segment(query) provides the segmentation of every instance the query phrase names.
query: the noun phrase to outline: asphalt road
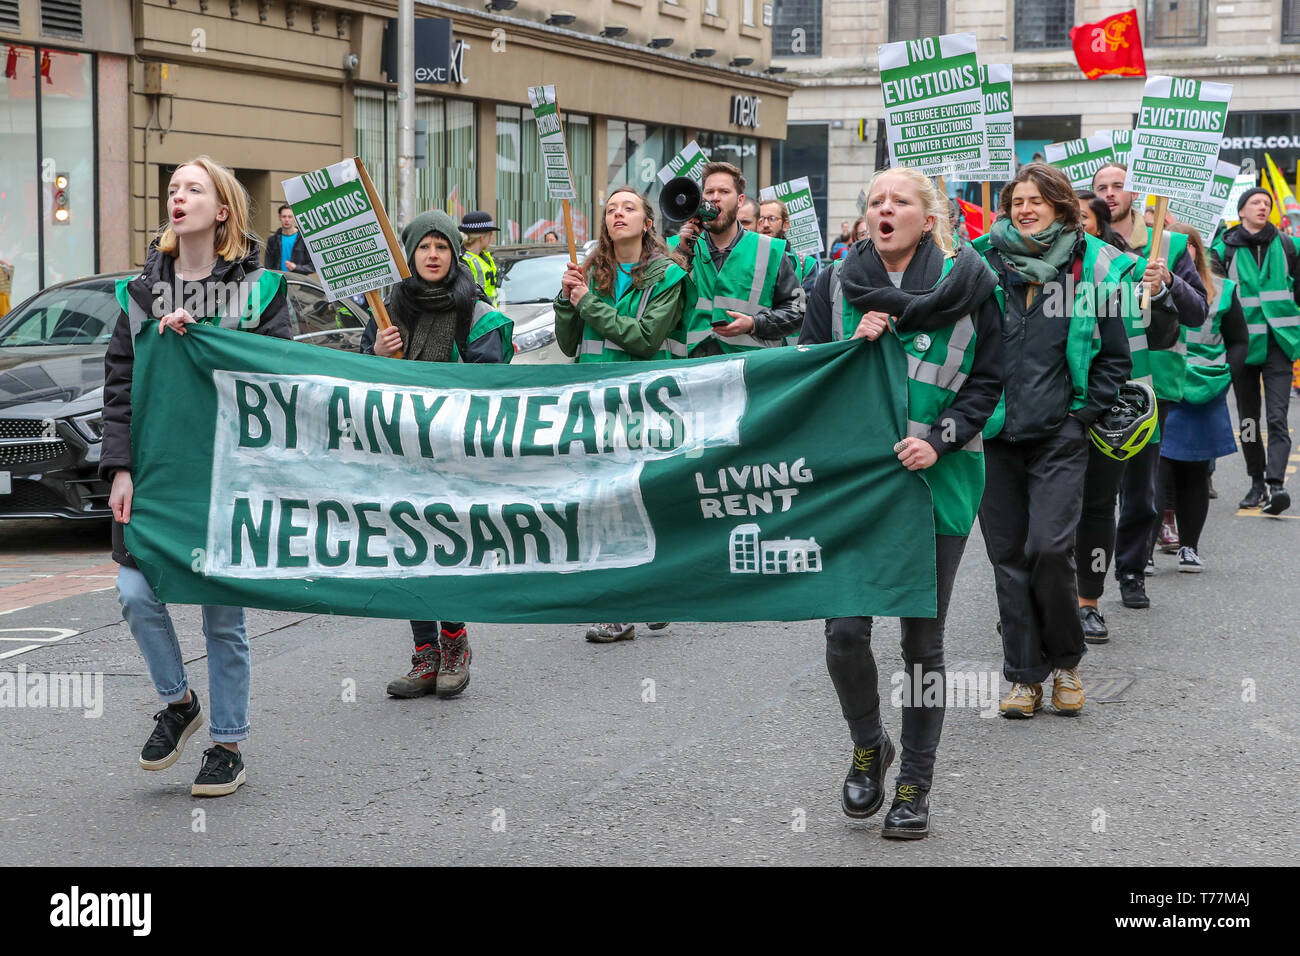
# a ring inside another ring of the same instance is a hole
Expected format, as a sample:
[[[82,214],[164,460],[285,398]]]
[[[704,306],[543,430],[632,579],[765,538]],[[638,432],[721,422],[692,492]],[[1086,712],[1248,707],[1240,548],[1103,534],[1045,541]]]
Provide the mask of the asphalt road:
[[[975,707],[948,710],[932,797],[932,836],[914,844],[880,839],[881,815],[861,823],[843,817],[837,799],[851,747],[825,667],[822,622],[675,625],[622,644],[598,646],[583,641],[584,626],[470,626],[475,657],[471,687],[459,700],[391,700],[386,682],[406,670],[411,644],[404,622],[249,611],[253,656],[253,736],[244,747],[249,783],[234,796],[201,802],[188,794],[206,742],[196,734],[180,763],[159,774],[140,771],[136,760],[158,705],[107,578],[86,578],[88,592],[0,614],[0,652],[36,647],[0,660],[0,671],[103,673],[102,717],[73,710],[0,707],[0,865],[239,864],[932,864],[1279,865],[1297,858],[1300,719],[1293,677],[1300,669],[1294,622],[1300,619],[1300,506],[1284,520],[1234,514],[1244,483],[1238,458],[1222,461],[1203,543],[1204,575],[1178,574],[1174,557],[1159,556],[1149,611],[1124,610],[1112,581],[1102,604],[1114,639],[1089,651],[1082,668],[1085,686],[1120,688],[1116,702],[1090,702],[1077,720],[1044,712],[1030,722],[987,718]],[[1001,669],[991,572],[977,530],[966,549],[947,630],[947,659],[973,670]],[[192,682],[206,703],[207,670],[196,608],[174,609]],[[40,532],[0,527],[0,549],[50,573]],[[79,529],[81,548],[63,543],[67,571],[104,563],[100,529]],[[882,621],[875,640],[882,677],[900,669],[897,621]],[[885,706],[886,727],[897,741],[900,712]]]

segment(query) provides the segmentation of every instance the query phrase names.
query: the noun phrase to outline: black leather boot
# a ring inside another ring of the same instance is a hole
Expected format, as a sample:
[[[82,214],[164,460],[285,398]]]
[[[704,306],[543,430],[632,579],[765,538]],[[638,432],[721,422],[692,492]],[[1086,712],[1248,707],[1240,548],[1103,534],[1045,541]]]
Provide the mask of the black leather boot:
[[[851,766],[842,790],[842,806],[846,815],[853,818],[867,818],[878,812],[883,803],[884,796],[883,779],[895,756],[895,748],[887,735],[878,747],[866,749],[854,746]]]
[[[929,789],[913,785],[899,785],[896,790],[896,796],[884,821],[882,836],[886,838],[901,839],[921,839],[929,833],[929,807],[928,803]]]
[[[1239,503],[1239,509],[1249,509],[1261,507],[1266,501],[1268,497],[1267,489],[1263,480],[1257,479],[1252,479],[1252,484],[1246,495]]]

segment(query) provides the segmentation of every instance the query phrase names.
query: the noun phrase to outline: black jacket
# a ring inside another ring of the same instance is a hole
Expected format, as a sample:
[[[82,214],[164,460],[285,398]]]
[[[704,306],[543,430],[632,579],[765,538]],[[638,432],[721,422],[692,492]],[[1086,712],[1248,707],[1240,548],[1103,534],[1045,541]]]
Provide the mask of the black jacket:
[[[1073,388],[1065,353],[1073,301],[1046,292],[1040,287],[1031,306],[1026,305],[1027,284],[992,249],[986,259],[998,274],[1006,302],[1002,328],[1003,354],[1002,380],[1005,397],[1005,422],[997,438],[1013,442],[1041,439],[1056,433],[1065,423],[1072,403]],[[1117,290],[1099,311],[1100,351],[1090,365],[1085,405],[1072,414],[1086,428],[1111,407],[1119,389],[1130,377],[1132,363],[1120,300],[1121,292]],[[1081,235],[1070,260],[1053,281],[1066,289],[1067,281],[1084,255],[1084,240]],[[1068,308],[1044,308],[1066,300]]]
[[[940,457],[964,446],[980,432],[995,409],[1002,391],[1000,372],[1002,361],[1001,313],[993,295],[989,295],[978,309],[971,312],[976,334],[975,353],[969,374],[953,401],[934,424],[926,439]],[[818,344],[832,341],[831,310],[833,263],[820,271],[809,299],[798,344]],[[900,288],[906,291],[922,291],[932,288],[938,279],[938,274],[920,275],[910,268],[904,274]],[[935,316],[928,322],[916,324],[909,329],[933,331],[946,326],[939,319],[952,323],[951,317]],[[950,441],[943,441],[943,434],[949,419],[953,424]],[[967,254],[978,255],[969,249]]]
[[[119,316],[105,354],[105,377],[103,399],[103,432],[99,473],[102,479],[111,481],[115,472],[132,468],[131,425],[134,346],[128,314],[124,312]],[[151,246],[143,272],[128,283],[127,294],[154,322],[145,326],[141,334],[156,334],[156,320],[172,310],[174,260]],[[263,311],[255,332],[282,338],[292,338],[293,333],[286,296],[281,289]],[[242,260],[231,262],[219,258],[211,275],[202,282],[205,289],[222,282],[238,282],[259,267],[255,250]],[[131,567],[135,566],[125,546],[122,526],[115,521],[112,536],[114,561]],[[155,288],[166,290],[162,295],[155,297]]]
[[[295,272],[305,274],[317,271],[300,229],[297,233],[297,239],[290,254],[290,262],[295,265]],[[267,239],[264,262],[267,269],[281,270],[282,262],[282,251],[281,240],[284,235],[283,228],[275,230]]]
[[[1147,333],[1149,348],[1159,349],[1172,347],[1178,340],[1178,325],[1195,328],[1202,326],[1209,313],[1206,290],[1195,265],[1193,254],[1190,245],[1185,253],[1179,257],[1171,271],[1172,283],[1151,300],[1152,311],[1151,320],[1152,324]],[[1169,323],[1160,324],[1166,315],[1174,318],[1172,337],[1162,334]],[[1139,283],[1142,275],[1134,274],[1133,279]],[[1156,344],[1169,338],[1167,344]]]

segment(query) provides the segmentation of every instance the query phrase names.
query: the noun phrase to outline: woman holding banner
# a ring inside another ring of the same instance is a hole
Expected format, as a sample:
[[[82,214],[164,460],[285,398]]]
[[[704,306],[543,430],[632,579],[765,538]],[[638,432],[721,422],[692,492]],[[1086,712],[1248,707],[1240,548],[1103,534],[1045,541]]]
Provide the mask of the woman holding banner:
[[[989,558],[994,567],[1004,653],[1004,675],[1014,686],[1000,706],[1004,717],[1032,717],[1042,706],[1042,680],[1054,675],[1053,702],[1058,714],[1077,715],[1086,699],[1077,669],[1085,648],[1076,597],[1074,550],[1089,453],[1088,428],[1113,405],[1132,368],[1122,309],[1131,259],[1081,229],[1078,203],[1069,181],[1060,170],[1042,162],[1022,166],[1001,193],[998,216],[989,234],[972,243],[998,274],[1003,310],[1003,399],[985,432],[988,485],[978,514]]]
[[[494,309],[461,259],[460,232],[451,216],[438,209],[421,214],[403,229],[401,237],[411,275],[393,288],[386,305],[393,324],[379,332],[373,319],[366,325],[361,342],[361,352],[393,358],[399,351],[409,360],[436,362],[504,363],[513,358],[513,321]],[[434,692],[440,698],[456,697],[469,685],[471,651],[464,622],[410,621],[415,645],[410,672],[388,684],[387,694],[408,699]]]
[[[914,839],[928,834],[929,794],[945,709],[944,624],[955,577],[985,484],[981,430],[998,403],[1001,344],[995,275],[969,246],[954,252],[946,204],[927,177],[912,169],[895,168],[875,174],[867,190],[867,239],[852,246],[820,276],[808,304],[800,345],[862,337],[897,354],[899,366],[908,370],[896,396],[863,395],[864,407],[878,407],[895,399],[907,403],[907,435],[895,446],[901,466],[920,473],[930,487],[934,505],[937,582],[937,617],[902,619],[902,648],[906,669],[902,714],[902,763],[882,833],[884,837]],[[844,813],[857,818],[872,816],[884,802],[884,777],[896,751],[881,722],[877,670],[871,648],[871,617],[849,617],[826,621],[827,665],[853,740],[852,763],[841,794]]]
[[[248,196],[231,171],[203,155],[176,168],[167,191],[168,222],[153,239],[142,274],[117,283],[116,294],[122,309],[105,354],[103,429],[100,476],[111,481],[110,505],[113,515],[113,558],[120,566],[116,584],[124,617],[146,661],[155,689],[166,706],[154,716],[157,725],[140,754],[141,767],[152,772],[168,768],[181,757],[185,743],[201,726],[199,695],[191,690],[171,615],[136,565],[125,544],[124,526],[130,522],[134,494],[131,433],[135,340],[157,317],[159,334],[169,328],[184,336],[186,324],[198,322],[283,338],[292,338],[283,274],[260,268],[257,239],[248,230]],[[203,606],[202,617],[208,660],[212,747],[205,751],[203,765],[192,787],[193,796],[220,796],[234,792],[247,779],[238,744],[250,735],[250,653],[243,608]],[[210,314],[193,315],[178,304],[202,303]]]
[[[667,249],[655,232],[653,207],[648,198],[630,186],[616,186],[609,192],[597,247],[582,265],[568,263],[555,301],[556,337],[561,350],[581,363],[667,360],[688,355],[683,315],[689,304],[694,304],[695,292],[680,255]],[[586,638],[595,644],[634,639],[633,623],[599,623],[587,630]],[[658,630],[667,625],[653,622],[649,627]]]

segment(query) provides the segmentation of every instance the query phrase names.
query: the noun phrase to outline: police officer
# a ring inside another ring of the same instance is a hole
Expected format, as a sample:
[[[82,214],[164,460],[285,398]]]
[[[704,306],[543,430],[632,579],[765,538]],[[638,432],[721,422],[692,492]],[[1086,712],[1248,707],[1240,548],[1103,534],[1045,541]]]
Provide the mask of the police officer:
[[[489,213],[475,210],[467,214],[460,225],[460,231],[465,235],[464,250],[461,258],[494,307],[498,306],[499,280],[499,271],[489,249],[492,239],[492,233],[498,231]]]

